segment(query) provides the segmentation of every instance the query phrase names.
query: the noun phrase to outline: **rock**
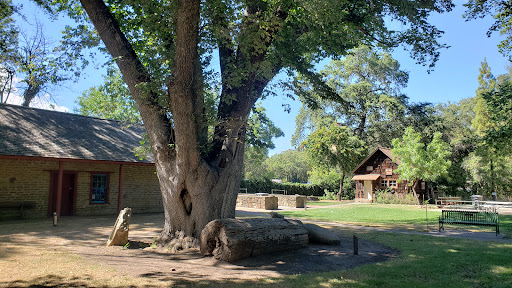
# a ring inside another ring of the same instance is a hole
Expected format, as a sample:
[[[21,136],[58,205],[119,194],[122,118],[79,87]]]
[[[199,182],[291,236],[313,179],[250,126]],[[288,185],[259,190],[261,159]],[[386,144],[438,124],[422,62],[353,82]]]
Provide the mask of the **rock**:
[[[340,245],[340,239],[336,234],[331,231],[327,229],[314,224],[303,224],[308,233],[310,243],[322,244],[333,245]]]
[[[307,246],[309,241],[308,234],[301,222],[297,220],[289,220],[281,218],[248,218],[244,219],[222,219],[214,220],[206,225],[201,234],[200,249],[202,255],[213,256],[217,259],[229,262],[253,256],[280,251],[297,249],[302,248]]]
[[[126,208],[121,210],[115,223],[114,228],[107,242],[107,246],[123,246],[127,244],[128,240],[129,224],[131,216],[131,208]]]
[[[273,212],[273,211],[269,213],[271,218],[284,218],[284,216],[276,212]]]

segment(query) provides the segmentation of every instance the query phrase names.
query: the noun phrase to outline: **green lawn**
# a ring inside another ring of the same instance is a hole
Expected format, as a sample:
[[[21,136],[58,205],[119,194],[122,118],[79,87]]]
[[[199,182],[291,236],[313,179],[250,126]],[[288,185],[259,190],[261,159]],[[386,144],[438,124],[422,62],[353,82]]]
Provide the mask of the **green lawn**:
[[[225,287],[300,287],[354,287],[358,288],[375,287],[429,287],[488,287],[499,288],[512,287],[512,242],[491,242],[462,239],[442,238],[430,236],[380,232],[335,227],[334,229],[347,236],[353,235],[386,245],[399,251],[399,256],[386,262],[361,266],[348,270],[288,276],[254,282],[208,282],[192,283],[193,287],[206,287],[215,285]],[[293,211],[285,211],[279,212],[289,217],[294,217],[376,226],[384,226],[397,229],[406,229],[410,228],[421,230],[425,228],[425,210],[414,206],[398,205],[362,204]],[[512,232],[512,216],[500,215],[500,230],[504,233]],[[430,224],[437,229],[437,219],[441,212],[428,210]],[[447,226],[447,229],[468,229],[467,226],[454,226]],[[491,228],[481,227],[487,231],[495,231]],[[192,284],[187,282],[185,286]]]
[[[337,272],[303,275],[286,278],[281,280],[281,287],[434,287],[512,287],[512,243],[483,242],[479,241],[442,238],[428,236],[387,233],[354,231],[361,237],[385,244],[400,251],[400,255],[396,258],[386,262],[370,265],[361,266],[354,269]]]
[[[314,273],[297,275],[254,281],[235,280],[231,281],[183,281],[178,287],[275,287],[290,288],[313,287],[354,287],[359,288],[382,287],[404,288],[415,287],[423,288],[440,287],[479,287],[508,288],[512,287],[512,243],[488,242],[462,239],[440,238],[431,236],[415,235],[334,228],[349,236],[355,233],[358,237],[371,240],[394,248],[400,253],[397,257],[385,262],[360,266],[353,269],[321,273]]]
[[[279,213],[291,218],[304,218],[324,221],[339,222],[358,225],[384,227],[392,229],[413,230],[422,231],[426,229],[426,209],[413,205],[373,204],[355,204],[351,205],[346,205],[329,208],[316,208],[298,211],[281,211]],[[508,215],[499,215],[500,227],[500,232],[508,235],[512,235],[512,216]],[[430,231],[438,227],[438,218],[441,214],[440,210],[436,210],[428,209],[428,222]],[[462,226],[458,225],[449,225],[444,229],[464,229],[474,231],[494,231],[494,228],[490,227]]]
[[[398,229],[413,229],[420,230],[426,228],[426,213],[425,209],[416,208],[418,206],[408,205],[374,204],[355,204],[353,205],[345,205],[332,208],[321,208],[309,209],[301,211],[285,211],[279,212],[287,217],[298,218],[305,218],[317,220],[339,222],[369,226],[383,226]],[[428,210],[428,217],[429,225],[437,225],[437,220],[440,215],[440,211]]]
[[[318,201],[307,201],[307,207],[314,206],[325,206],[338,205],[342,204],[338,201],[332,200],[320,200]]]

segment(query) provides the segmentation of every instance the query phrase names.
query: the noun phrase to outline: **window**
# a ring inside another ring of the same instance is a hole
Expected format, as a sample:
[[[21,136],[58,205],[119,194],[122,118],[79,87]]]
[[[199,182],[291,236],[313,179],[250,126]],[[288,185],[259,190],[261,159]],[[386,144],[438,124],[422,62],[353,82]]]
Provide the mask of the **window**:
[[[109,187],[108,178],[108,174],[92,174],[91,181],[91,203],[95,204],[104,203],[108,203],[108,191]]]
[[[366,171],[373,171],[373,166],[366,166]]]
[[[397,181],[395,180],[382,180],[381,183],[381,187],[383,188],[388,187],[393,188],[397,188]]]

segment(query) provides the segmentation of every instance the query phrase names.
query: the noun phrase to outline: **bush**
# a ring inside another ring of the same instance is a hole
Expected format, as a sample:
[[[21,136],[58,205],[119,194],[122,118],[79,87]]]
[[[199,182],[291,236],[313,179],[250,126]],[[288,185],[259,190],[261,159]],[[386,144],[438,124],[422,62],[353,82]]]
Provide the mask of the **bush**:
[[[337,193],[335,192],[330,192],[326,189],[324,189],[324,195],[318,198],[321,200],[337,200]]]
[[[325,190],[332,191],[338,191],[339,187],[335,186],[333,187],[324,183],[320,184],[313,184],[291,183],[276,183],[271,181],[267,179],[257,180],[249,179],[251,180],[242,180],[240,187],[243,188],[247,188],[247,193],[271,193],[272,189],[286,190],[288,195],[292,195],[296,194],[308,196],[323,196]]]
[[[385,189],[377,189],[375,192],[375,203],[388,204],[417,204],[417,200],[416,199],[413,195],[409,193],[405,194],[394,193],[391,189],[387,188]]]

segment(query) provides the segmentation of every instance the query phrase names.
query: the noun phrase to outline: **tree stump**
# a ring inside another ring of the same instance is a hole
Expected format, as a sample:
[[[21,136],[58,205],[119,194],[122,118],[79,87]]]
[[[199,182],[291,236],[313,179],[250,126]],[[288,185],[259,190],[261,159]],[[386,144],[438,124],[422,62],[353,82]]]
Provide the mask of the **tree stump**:
[[[297,249],[308,246],[308,233],[300,221],[296,220],[277,218],[251,218],[249,219],[221,219],[210,221],[202,231],[201,236],[200,250],[203,255],[213,256],[217,259],[229,262],[249,257],[272,252]]]

